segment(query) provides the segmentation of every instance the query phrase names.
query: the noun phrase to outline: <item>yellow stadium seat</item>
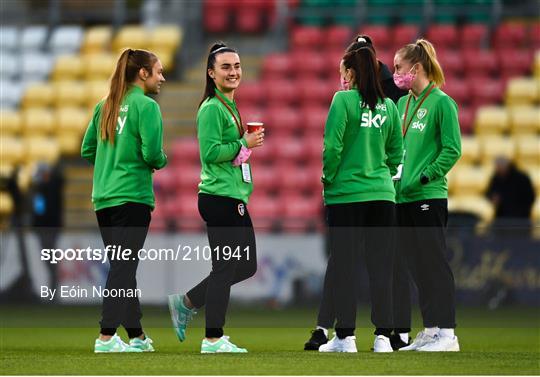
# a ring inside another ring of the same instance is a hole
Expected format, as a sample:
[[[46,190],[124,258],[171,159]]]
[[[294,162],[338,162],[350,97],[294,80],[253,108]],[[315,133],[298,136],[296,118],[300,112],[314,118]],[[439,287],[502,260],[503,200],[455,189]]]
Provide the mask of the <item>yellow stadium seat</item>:
[[[479,217],[484,225],[493,220],[495,212],[494,207],[490,201],[481,195],[456,195],[449,198],[448,205],[449,212],[460,212],[471,213]]]
[[[52,74],[52,80],[57,81],[76,80],[81,78],[83,70],[83,62],[80,56],[76,55],[63,55],[58,58],[54,66]]]
[[[113,39],[112,46],[114,52],[119,52],[126,48],[141,49],[149,49],[149,44],[150,40],[149,36],[150,32],[141,26],[137,26],[129,25],[121,28]]]
[[[540,134],[540,106],[516,106],[509,109],[510,116],[510,126],[512,134],[517,135],[525,135],[523,134],[533,135]]]
[[[21,104],[23,108],[38,107],[46,107],[50,106],[54,91],[54,88],[48,83],[36,83],[29,86],[24,92]]]
[[[77,107],[64,107],[57,110],[55,115],[56,127],[56,133],[58,137],[65,133],[73,133],[77,135],[82,135],[86,129],[90,118],[89,112],[85,109]]]
[[[114,55],[110,54],[91,54],[83,57],[83,61],[84,75],[85,79],[89,81],[94,81],[105,80],[109,79],[114,72],[116,65],[117,59]]]
[[[468,165],[470,166],[463,166],[455,169],[450,178],[452,181],[452,191],[454,195],[483,195],[487,188],[491,175],[491,169],[487,167],[477,167]]]
[[[21,116],[20,112],[16,111],[8,110],[2,110],[0,113],[0,134],[2,138],[8,135],[13,135],[18,134],[21,130]]]
[[[56,107],[69,106],[79,106],[84,104],[87,96],[86,87],[82,82],[74,81],[60,81],[55,83],[54,87],[55,89],[54,103]]]
[[[540,99],[540,79],[519,77],[509,80],[506,91],[505,102],[507,106],[524,105],[532,105]]]
[[[3,136],[0,140],[0,160],[3,165],[6,164],[15,165],[22,161],[23,156],[25,152],[23,144],[21,138],[12,136]]]
[[[84,54],[97,54],[105,52],[109,48],[112,38],[112,28],[108,26],[96,26],[88,29],[87,30],[84,36],[81,52]]]
[[[54,125],[54,120],[53,113],[50,109],[40,108],[30,108],[23,111],[22,116],[22,120],[23,126],[22,130],[25,135],[31,136],[47,134],[52,133]]]
[[[183,37],[183,33],[181,29],[176,25],[164,25],[154,28],[150,34],[149,41],[149,47],[152,51],[163,50],[171,52],[177,50],[182,41]]]
[[[526,166],[537,165],[540,169],[540,137],[521,137],[516,140],[516,160],[519,166]]]
[[[482,164],[492,165],[497,157],[501,156],[513,160],[515,156],[515,152],[516,148],[515,143],[513,139],[509,137],[493,136],[487,136],[480,138],[481,148],[481,160]]]
[[[462,143],[462,154],[459,162],[468,163],[475,163],[479,160],[480,152],[480,144],[477,138],[473,136],[463,136],[461,141]]]
[[[508,130],[509,122],[509,116],[506,108],[498,106],[486,106],[478,109],[476,113],[475,126],[475,133],[478,135],[495,135],[503,133]]]
[[[28,137],[24,140],[25,156],[24,156],[26,164],[34,164],[40,162],[45,162],[53,164],[57,161],[60,155],[60,148],[58,142],[55,138],[45,137],[38,137]]]
[[[93,110],[97,103],[104,99],[107,95],[109,90],[109,82],[105,80],[100,81],[90,81],[86,83],[86,88],[87,94],[86,101],[86,105],[89,109]]]
[[[9,215],[12,213],[13,209],[13,202],[10,194],[6,192],[0,192],[0,216],[4,216]]]
[[[10,177],[15,167],[15,164],[11,163],[4,163],[3,160],[0,164],[0,177]]]
[[[161,62],[164,71],[170,71],[173,67],[174,69],[174,54],[167,50],[152,50],[152,52],[154,52]]]
[[[62,155],[71,156],[80,156],[82,137],[80,133],[71,131],[72,132],[66,132],[61,134],[57,136],[58,143],[59,145],[60,151]]]

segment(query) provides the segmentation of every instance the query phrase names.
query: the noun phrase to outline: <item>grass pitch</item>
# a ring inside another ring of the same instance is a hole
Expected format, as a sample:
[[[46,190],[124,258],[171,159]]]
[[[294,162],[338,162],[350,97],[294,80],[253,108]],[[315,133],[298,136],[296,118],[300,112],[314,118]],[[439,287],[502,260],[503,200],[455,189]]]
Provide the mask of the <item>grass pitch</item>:
[[[145,331],[152,337],[157,352],[150,354],[93,354],[93,343],[98,331],[99,307],[70,307],[39,306],[35,307],[1,307],[0,352],[0,375],[34,374],[43,375],[67,375],[76,374],[89,375],[259,375],[357,375],[361,374],[478,375],[523,375],[540,374],[540,341],[538,308],[512,308],[489,311],[481,309],[458,309],[458,334],[462,350],[458,353],[411,353],[375,354],[369,351],[373,341],[372,328],[367,328],[369,315],[365,310],[359,313],[357,335],[358,354],[325,354],[303,351],[303,343],[308,339],[310,327],[315,321],[316,309],[274,310],[232,308],[229,313],[226,332],[237,345],[248,348],[249,353],[242,355],[203,355],[199,354],[200,342],[204,334],[204,313],[199,313],[188,332],[188,339],[183,343],[178,342],[170,326],[168,313],[164,307],[143,309]],[[119,334],[126,340],[125,332],[120,329]]]

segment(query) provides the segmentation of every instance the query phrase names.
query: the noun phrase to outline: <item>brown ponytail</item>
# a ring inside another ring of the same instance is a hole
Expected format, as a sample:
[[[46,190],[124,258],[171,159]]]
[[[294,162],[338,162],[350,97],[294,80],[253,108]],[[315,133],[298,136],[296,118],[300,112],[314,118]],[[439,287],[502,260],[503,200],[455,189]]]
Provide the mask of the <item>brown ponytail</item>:
[[[413,44],[409,44],[397,51],[397,54],[400,54],[404,60],[408,61],[413,64],[420,63],[422,66],[429,80],[434,82],[436,86],[440,87],[444,85],[445,81],[444,74],[439,62],[438,63],[436,52],[432,43],[424,39],[419,39]]]
[[[380,84],[379,75],[379,65],[372,47],[366,46],[355,50],[348,51],[343,58],[343,64],[346,69],[352,69],[354,72],[354,77],[355,85],[362,98],[362,106],[367,106],[374,112],[378,101],[385,98],[384,93]]]
[[[142,68],[146,70],[151,77],[152,73],[152,68],[157,60],[157,56],[151,52],[144,50],[135,50],[128,48],[123,51],[118,60],[116,68],[110,79],[110,89],[102,108],[100,126],[100,135],[102,140],[106,140],[114,144],[117,123],[117,119],[121,103],[128,89],[129,84],[131,84],[136,80],[138,72]]]

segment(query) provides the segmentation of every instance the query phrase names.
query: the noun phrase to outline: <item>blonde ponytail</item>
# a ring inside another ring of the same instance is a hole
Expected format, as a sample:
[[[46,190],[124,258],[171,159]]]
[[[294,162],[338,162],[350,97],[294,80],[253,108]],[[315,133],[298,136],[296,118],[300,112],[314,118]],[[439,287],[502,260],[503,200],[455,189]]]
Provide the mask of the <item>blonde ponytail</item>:
[[[432,43],[424,39],[419,39],[413,44],[408,44],[396,52],[401,55],[403,59],[412,63],[413,64],[420,63],[424,69],[429,80],[434,82],[436,86],[440,87],[444,85],[445,79],[443,71],[440,64],[437,59],[436,51]]]
[[[117,119],[121,102],[127,90],[126,77],[126,71],[128,59],[131,49],[125,49],[119,57],[115,71],[110,79],[110,89],[102,108],[101,115],[100,131],[102,140],[108,140],[112,145],[114,142],[116,131]]]

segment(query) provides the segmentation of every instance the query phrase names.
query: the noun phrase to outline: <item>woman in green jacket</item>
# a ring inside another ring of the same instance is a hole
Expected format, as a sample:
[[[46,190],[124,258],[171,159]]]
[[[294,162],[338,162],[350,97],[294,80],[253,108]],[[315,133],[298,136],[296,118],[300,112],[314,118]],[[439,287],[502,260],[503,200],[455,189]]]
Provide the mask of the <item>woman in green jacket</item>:
[[[357,302],[356,268],[358,259],[363,252],[369,277],[372,303],[372,322],[376,326],[374,348],[375,352],[392,352],[389,338],[393,327],[392,314],[392,264],[393,256],[391,228],[394,224],[395,191],[392,179],[402,158],[402,137],[397,109],[391,99],[385,97],[379,81],[379,66],[372,48],[362,47],[347,52],[343,58],[342,71],[345,80],[353,84],[351,90],[336,92],[329,111],[324,134],[323,167],[324,200],[327,210],[327,221],[329,228],[330,255],[325,280],[331,281],[332,297],[337,321],[335,326],[336,336],[327,343],[319,347],[320,352],[357,352],[354,336]]]
[[[106,290],[124,289],[129,292],[136,293],[136,273],[138,262],[138,251],[143,247],[151,218],[151,212],[155,205],[152,183],[152,171],[165,167],[167,158],[162,149],[163,138],[162,121],[159,105],[145,94],[158,94],[164,81],[162,64],[154,53],[143,50],[126,49],[121,55],[111,80],[109,93],[105,99],[97,104],[82,143],[81,156],[94,165],[92,199],[101,233],[108,255],[110,266],[106,284]],[[103,297],[103,304],[100,335],[95,344],[95,353],[153,351],[152,342],[143,332],[140,320],[142,316],[138,297],[135,293],[133,297]],[[116,335],[116,330],[119,325],[124,325],[130,339],[129,346]],[[131,249],[131,255],[125,261],[113,252],[120,249]]]
[[[235,50],[219,43],[212,46],[207,60],[206,83],[205,91],[197,116],[197,128],[202,169],[198,203],[199,211],[207,226],[208,237],[212,255],[212,270],[206,278],[184,295],[169,295],[169,307],[174,327],[179,340],[184,341],[186,327],[196,308],[205,306],[206,326],[205,337],[202,342],[201,353],[244,353],[248,351],[231,343],[228,336],[224,336],[223,328],[232,285],[245,280],[254,275],[257,269],[255,234],[247,206],[248,200],[253,188],[250,166],[248,160],[252,148],[262,146],[264,138],[264,129],[249,133],[245,132],[234,98],[234,94],[240,83],[242,74],[239,55]]]
[[[459,351],[459,343],[454,333],[455,323],[455,295],[454,278],[446,257],[445,230],[448,216],[447,201],[448,193],[446,175],[461,155],[460,129],[458,119],[458,110],[455,101],[439,89],[444,83],[444,75],[433,46],[429,41],[421,39],[398,50],[394,59],[395,70],[394,79],[398,87],[409,90],[409,95],[401,98],[397,104],[402,118],[402,128],[404,136],[404,161],[400,180],[396,183],[397,199],[397,216],[400,229],[399,248],[397,252],[404,253],[409,269],[418,289],[420,306],[425,329],[421,331],[411,345],[400,349],[404,351]]]

